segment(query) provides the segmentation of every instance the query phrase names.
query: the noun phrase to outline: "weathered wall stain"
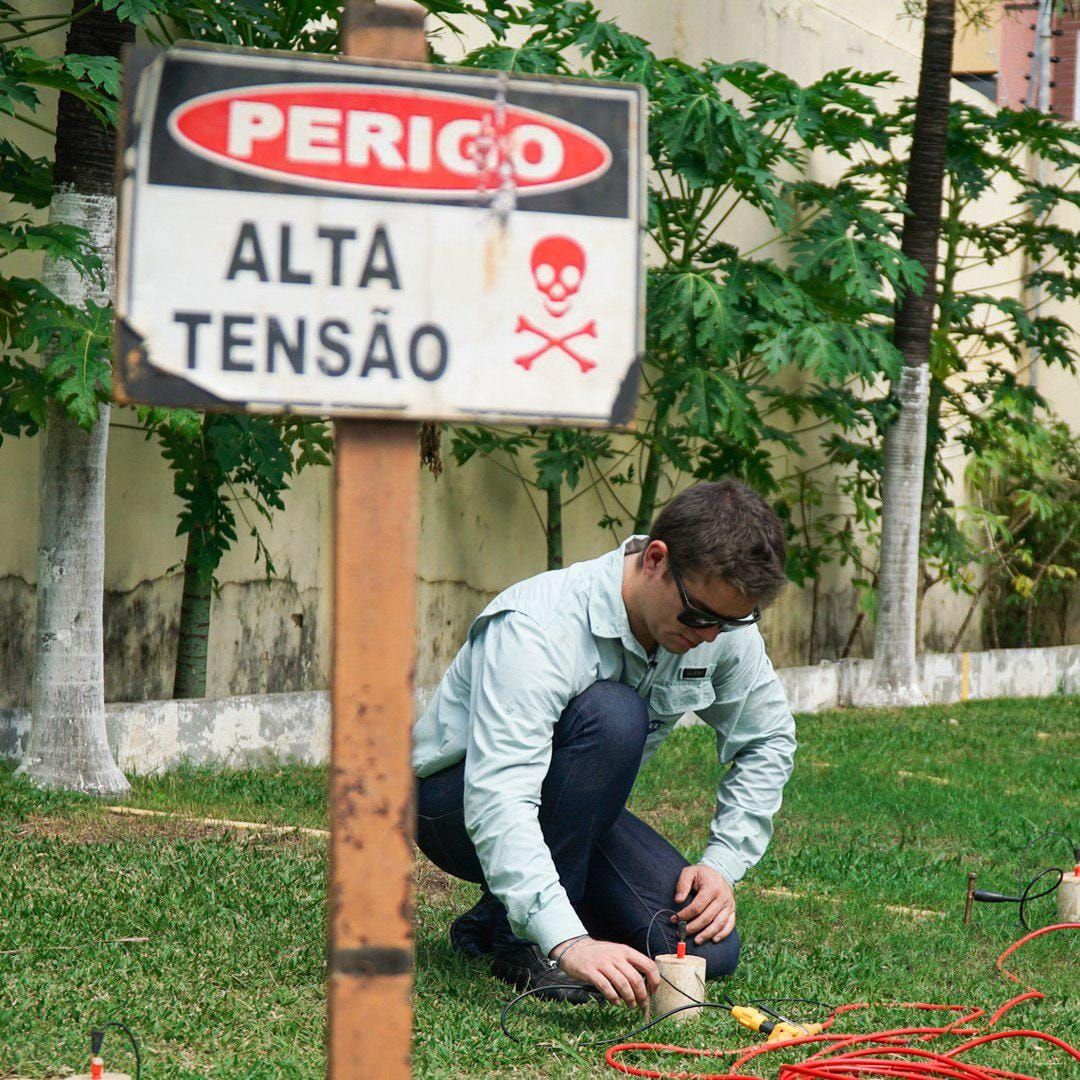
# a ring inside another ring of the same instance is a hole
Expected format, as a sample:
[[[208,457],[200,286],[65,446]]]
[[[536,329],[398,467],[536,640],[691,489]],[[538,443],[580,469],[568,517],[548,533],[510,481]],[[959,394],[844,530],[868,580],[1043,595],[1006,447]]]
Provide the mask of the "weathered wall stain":
[[[225,584],[213,601],[207,697],[324,689],[329,684],[328,644],[319,615],[319,589],[298,589],[288,578]],[[105,697],[108,702],[159,700],[171,697],[177,642],[181,586],[180,576],[175,574],[142,583],[129,591],[106,590],[103,600]],[[0,581],[0,707],[30,707],[34,661],[35,588],[12,574]]]
[[[421,687],[430,686],[438,682],[465,640],[471,623],[496,593],[479,589],[462,580],[448,578],[434,579],[419,576],[417,584],[417,649],[415,673],[415,684]]]
[[[29,706],[31,698],[36,611],[35,588],[18,576],[13,574],[0,577],[0,706]]]
[[[237,695],[321,690],[329,686],[329,628],[319,612],[329,606],[317,587],[299,589],[288,577],[226,584],[213,602],[207,697],[218,698]],[[107,702],[164,700],[171,696],[181,589],[179,574],[141,583],[129,591],[108,590],[104,596],[105,691]],[[421,690],[436,685],[465,639],[471,622],[495,594],[456,578],[419,578],[417,592],[417,644],[415,685]],[[29,707],[32,693],[35,588],[14,574],[0,578],[0,707]],[[807,663],[810,596],[791,588],[784,607],[767,614],[761,625],[775,666],[796,667]],[[814,660],[838,658],[857,614],[855,590],[842,584],[821,594]],[[962,597],[934,607],[922,630],[923,652],[946,650],[961,616]],[[872,623],[866,619],[850,653],[853,658],[869,656],[872,650]],[[968,650],[983,647],[979,619],[975,619],[963,643]]]

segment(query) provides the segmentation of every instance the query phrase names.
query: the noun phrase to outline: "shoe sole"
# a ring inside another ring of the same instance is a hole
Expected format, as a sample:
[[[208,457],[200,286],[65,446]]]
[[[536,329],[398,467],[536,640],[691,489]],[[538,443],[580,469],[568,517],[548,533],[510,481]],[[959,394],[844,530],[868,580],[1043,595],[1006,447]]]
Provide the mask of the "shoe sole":
[[[492,955],[494,950],[490,948],[483,948],[471,942],[467,944],[463,944],[457,935],[456,936],[451,928],[450,939],[451,949],[456,954],[471,960],[481,959]]]

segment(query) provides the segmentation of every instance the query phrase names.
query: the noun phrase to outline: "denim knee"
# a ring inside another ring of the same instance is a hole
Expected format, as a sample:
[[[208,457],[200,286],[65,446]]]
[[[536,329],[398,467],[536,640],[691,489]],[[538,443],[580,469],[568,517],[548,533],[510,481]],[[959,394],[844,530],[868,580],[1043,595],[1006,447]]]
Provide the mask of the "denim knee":
[[[626,747],[628,751],[640,754],[643,749],[648,730],[649,717],[647,704],[630,686],[613,681],[603,680],[595,683],[571,700],[564,711],[555,732],[556,744],[560,735],[566,737],[584,727],[592,733],[601,734],[605,743],[612,747]]]
[[[603,679],[584,690],[567,705],[563,717],[601,726],[612,735],[622,735],[626,738],[644,738],[648,732],[649,722],[649,707],[636,691],[622,683],[613,683],[608,679]]]
[[[704,956],[706,960],[706,979],[724,978],[733,974],[737,965],[741,948],[741,943],[737,929],[733,931],[721,941],[689,946],[688,950],[697,955]]]

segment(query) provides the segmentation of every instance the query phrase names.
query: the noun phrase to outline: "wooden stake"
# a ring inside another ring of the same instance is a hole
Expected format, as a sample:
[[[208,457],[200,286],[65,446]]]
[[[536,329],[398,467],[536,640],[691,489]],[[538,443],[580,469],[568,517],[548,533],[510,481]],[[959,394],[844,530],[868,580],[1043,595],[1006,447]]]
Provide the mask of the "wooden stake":
[[[338,421],[335,463],[334,598],[331,762],[328,1021],[328,1075],[334,1080],[367,1076],[393,1080],[411,1075],[413,780],[411,764],[417,532],[418,442],[415,422]],[[346,7],[342,51],[350,57],[424,62],[423,9],[415,4],[378,5],[355,0]]]

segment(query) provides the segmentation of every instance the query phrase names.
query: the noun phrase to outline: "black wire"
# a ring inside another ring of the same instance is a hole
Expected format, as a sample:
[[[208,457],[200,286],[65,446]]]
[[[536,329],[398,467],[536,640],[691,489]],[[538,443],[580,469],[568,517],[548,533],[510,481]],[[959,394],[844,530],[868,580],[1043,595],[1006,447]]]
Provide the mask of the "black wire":
[[[131,1043],[134,1054],[136,1065],[135,1080],[140,1080],[141,1068],[141,1060],[139,1048],[137,1041],[133,1033],[124,1023],[117,1021],[108,1021],[101,1025],[101,1028],[115,1027],[121,1029],[127,1036]]]
[[[1030,902],[1044,897],[1055,891],[1059,886],[1064,876],[1064,872],[1061,868],[1047,867],[1034,877],[1028,884],[1018,899],[1020,921],[1025,930],[1030,931],[1031,928],[1026,919],[1025,914],[1026,905]],[[1056,874],[1057,876],[1052,885],[1033,896],[1031,890],[1036,886],[1038,882],[1048,874]]]
[[[719,994],[724,1004],[707,1001],[697,1001],[660,972],[661,979],[678,992],[689,999],[689,1003],[672,1009],[665,1013],[630,1031],[620,1034],[613,1038],[574,1043],[575,1048],[589,1048],[625,1041],[651,1028],[671,1016],[689,1009],[721,1009],[728,1013],[736,1006],[726,994]],[[526,990],[505,1004],[500,1015],[500,1024],[503,1034],[513,1042],[524,1041],[512,1034],[506,1022],[510,1012],[518,1003],[535,994],[555,989],[581,989],[581,983],[550,984]],[[651,917],[646,934],[646,953],[653,960],[652,941],[652,932],[657,919],[663,915],[677,916],[677,912],[670,909],[660,909]]]
[[[1052,837],[1057,837],[1064,840],[1069,846],[1073,858],[1077,859],[1078,845],[1069,837],[1059,831],[1050,829],[1029,841],[1022,850],[1017,867],[1017,891],[1021,894],[1024,890],[1023,878],[1024,868],[1024,861],[1028,853],[1034,845]],[[1023,924],[1027,929],[1027,923]]]
[[[1060,838],[1068,844],[1074,860],[1080,860],[1080,846],[1076,845],[1072,838],[1059,831],[1050,829],[1031,839],[1023,848],[1017,864],[1017,896],[1006,896],[996,893],[980,898],[976,892],[974,898],[1003,903],[1018,903],[1018,915],[1020,923],[1026,931],[1030,931],[1031,927],[1026,918],[1026,908],[1027,904],[1047,896],[1058,888],[1065,874],[1065,870],[1055,867],[1044,867],[1024,885],[1023,878],[1025,860],[1028,853],[1035,845],[1052,837]],[[1049,887],[1038,893],[1032,891],[1041,880],[1049,874],[1057,874],[1057,878]]]
[[[692,1001],[691,1003],[677,1007],[632,1030],[618,1035],[613,1038],[574,1043],[574,1048],[587,1048],[625,1041],[645,1031],[671,1016],[689,1009],[719,1009],[731,1013],[728,1005],[706,1001],[700,1002]],[[500,1017],[500,1025],[504,1034],[512,1041],[519,1043],[526,1041],[518,1038],[508,1028],[506,1020],[510,1010],[523,1000],[535,994],[554,989],[581,989],[581,983],[567,983],[565,984],[551,984],[526,990],[505,1004]]]
[[[833,1012],[835,1007],[828,1004],[811,999],[803,998],[766,998],[747,1001],[747,1004],[754,1006],[777,1019],[797,1026],[801,1023],[807,1023],[812,1021],[801,1021],[793,1018],[789,1015],[785,1015],[769,1007],[768,1002],[783,1004],[788,1003],[810,1005],[825,1011],[825,1019]]]
[[[678,992],[688,998],[689,1004],[678,1006],[638,1027],[609,1039],[600,1039],[573,1043],[574,1048],[590,1048],[624,1042],[650,1029],[675,1014],[690,1009],[720,1009],[729,1014],[736,1004],[724,993],[718,993],[723,1003],[695,1000],[684,990],[676,985],[661,972],[660,978]],[[577,982],[567,982],[528,989],[504,1004],[500,1017],[500,1026],[504,1036],[519,1044],[524,1041],[513,1034],[507,1024],[508,1015],[520,1002],[536,994],[556,989],[581,990],[581,984]],[[790,1003],[810,1005],[832,1012],[834,1007],[812,999],[800,998],[766,998],[748,1002],[777,1019],[789,1023],[798,1023],[767,1006],[767,1002],[782,1004]],[[646,951],[650,959],[654,959],[652,944],[652,932],[657,919],[663,915],[677,916],[677,912],[670,909],[660,909],[651,917],[646,933]]]

